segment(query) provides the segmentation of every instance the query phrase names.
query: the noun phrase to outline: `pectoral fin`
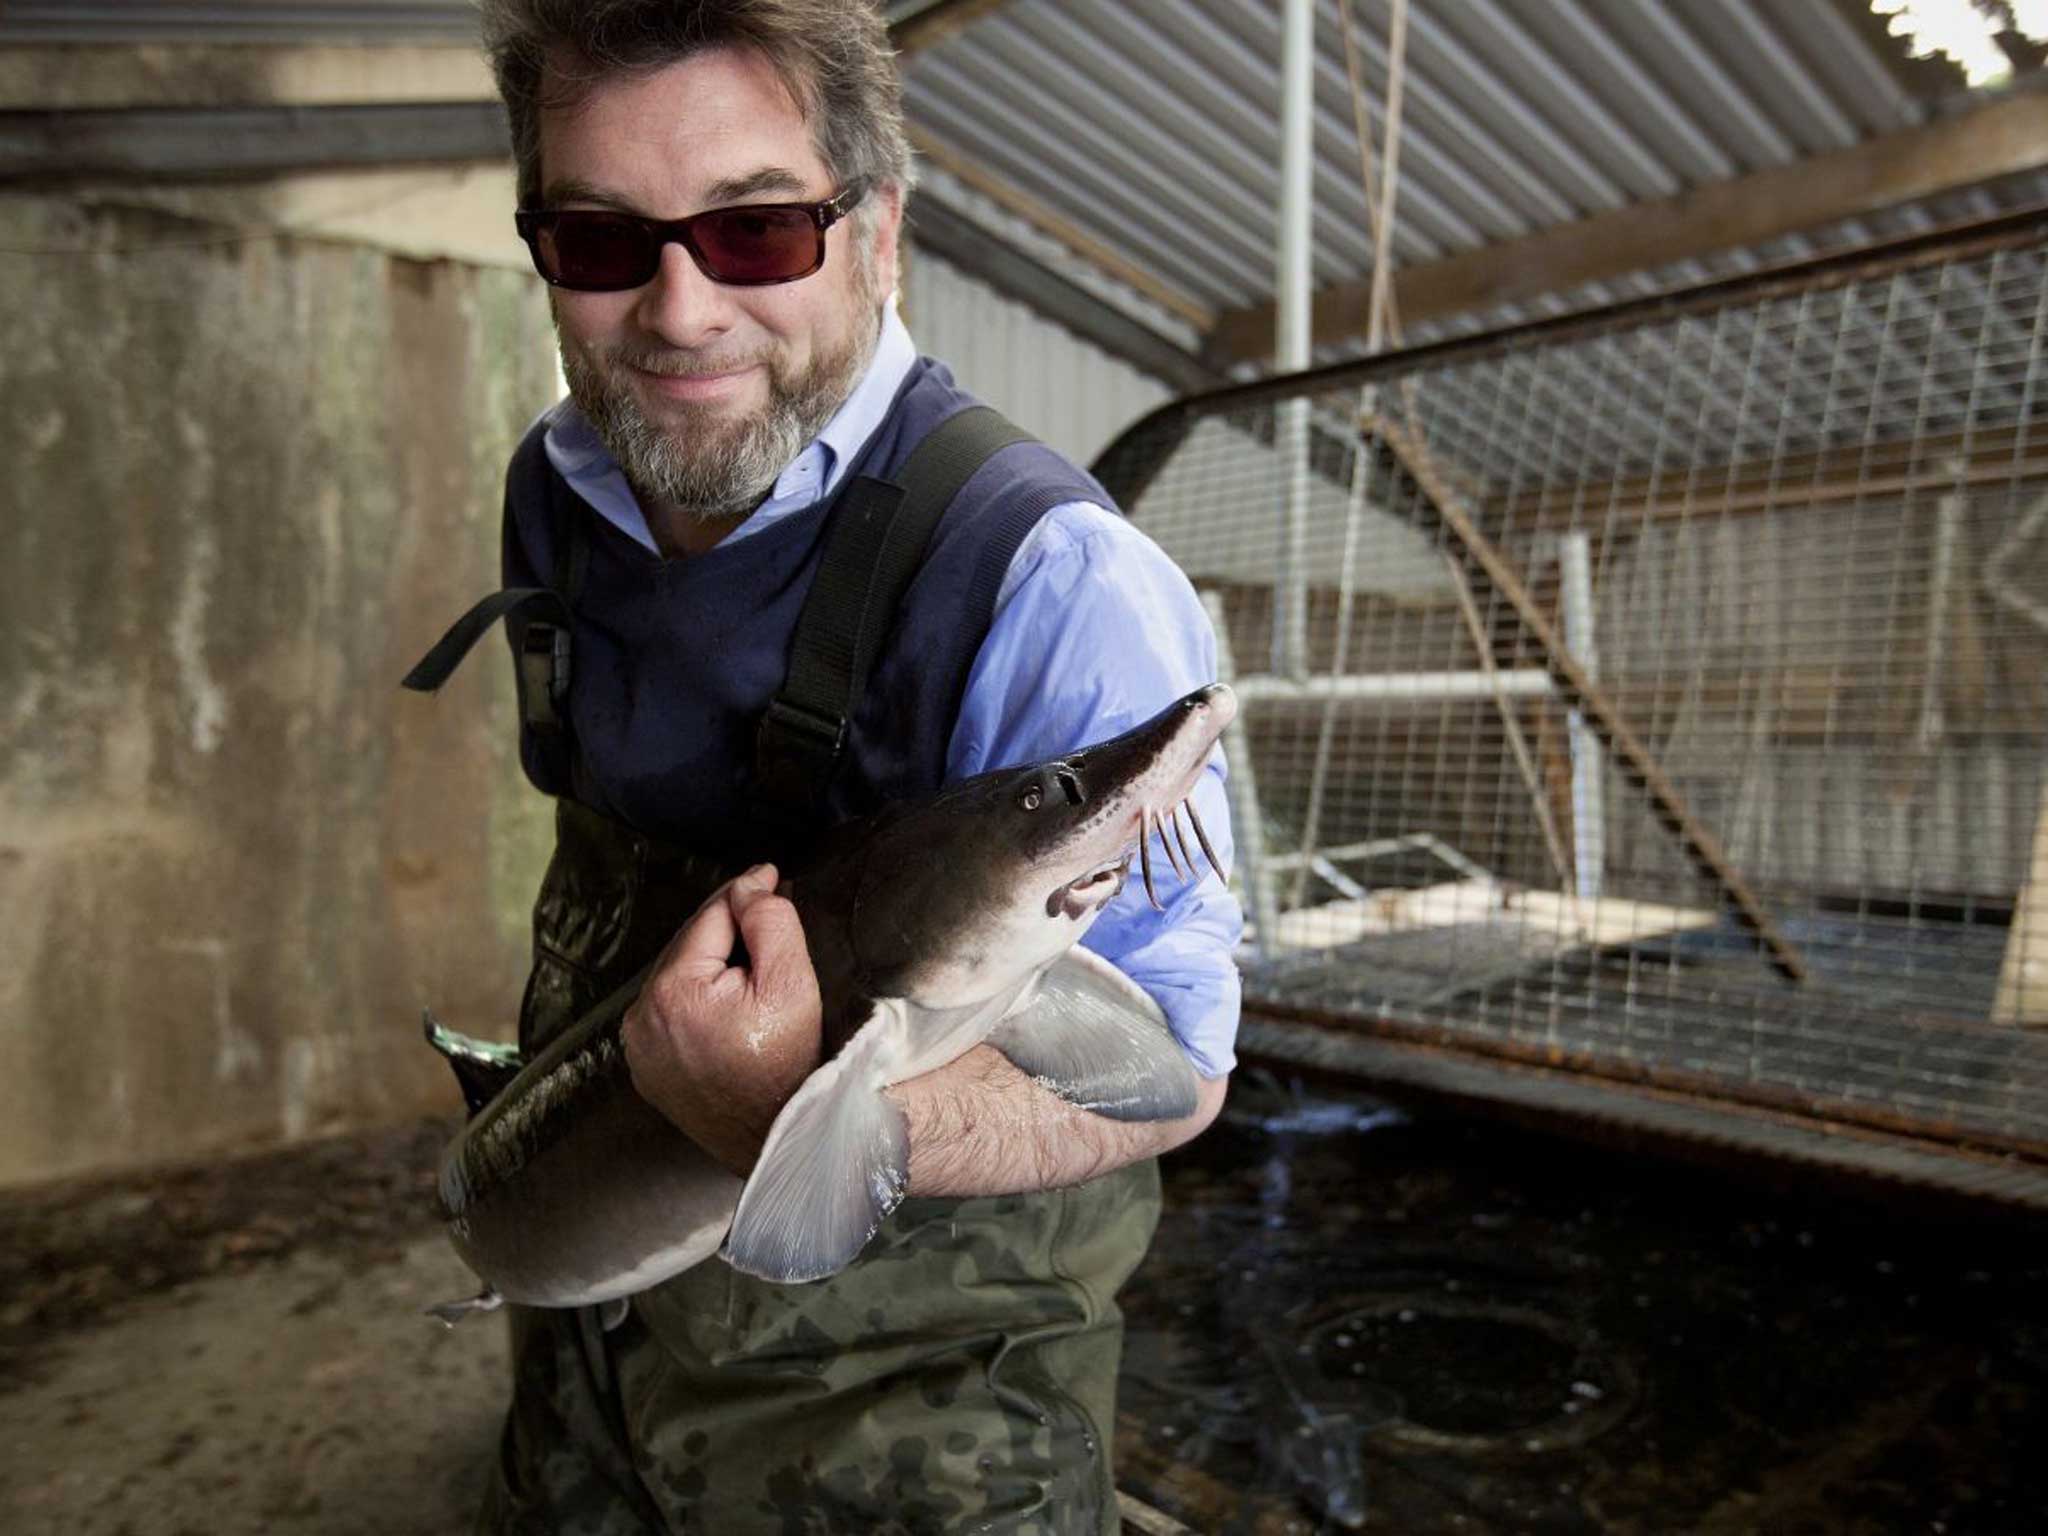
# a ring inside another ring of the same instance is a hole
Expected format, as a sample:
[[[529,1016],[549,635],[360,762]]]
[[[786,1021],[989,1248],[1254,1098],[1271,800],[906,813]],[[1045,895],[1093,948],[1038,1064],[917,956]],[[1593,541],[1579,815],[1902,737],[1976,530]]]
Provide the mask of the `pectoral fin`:
[[[1047,970],[1030,1002],[1008,1015],[987,1039],[1015,1065],[1075,1105],[1110,1118],[1131,1121],[1170,1120],[1194,1113],[1200,1084],[1191,1063],[1173,1037],[1156,1002],[1123,973],[1091,952],[1076,946]]]
[[[743,1191],[722,1253],[742,1273],[782,1283],[815,1280],[837,1272],[857,1256],[902,1197],[908,1181],[908,1138],[901,1113],[883,1094],[888,1064],[902,1053],[907,1020],[902,1003],[884,1001],[838,1055],[811,1074],[778,1115]]]
[[[483,1290],[471,1297],[457,1299],[432,1305],[426,1309],[427,1314],[436,1318],[451,1329],[473,1313],[495,1311],[503,1305],[503,1299],[492,1287],[486,1286]]]

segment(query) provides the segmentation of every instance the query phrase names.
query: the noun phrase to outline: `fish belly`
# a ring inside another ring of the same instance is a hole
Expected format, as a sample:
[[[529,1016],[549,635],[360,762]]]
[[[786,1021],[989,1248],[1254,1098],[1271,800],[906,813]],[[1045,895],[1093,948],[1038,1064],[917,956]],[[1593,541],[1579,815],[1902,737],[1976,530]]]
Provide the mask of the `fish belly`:
[[[472,1192],[449,1217],[450,1237],[463,1260],[509,1302],[556,1307],[588,1305],[641,1291],[714,1255],[723,1239],[744,1185],[631,1090],[630,1083],[618,1078],[595,1087],[579,1110],[524,1134],[525,1145],[509,1158],[507,1140],[524,1129],[500,1126],[490,1147],[460,1137],[446,1155],[461,1171],[453,1182]]]

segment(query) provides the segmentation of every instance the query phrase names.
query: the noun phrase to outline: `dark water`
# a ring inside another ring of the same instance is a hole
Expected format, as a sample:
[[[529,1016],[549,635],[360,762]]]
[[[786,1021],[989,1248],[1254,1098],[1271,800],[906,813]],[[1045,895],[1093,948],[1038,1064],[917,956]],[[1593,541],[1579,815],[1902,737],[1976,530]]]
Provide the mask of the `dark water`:
[[[1166,1165],[1167,1211],[1151,1255],[1124,1295],[1128,1326],[1119,1433],[1120,1481],[1201,1532],[1722,1533],[1940,1533],[1975,1536],[2048,1533],[2048,1241],[2040,1229],[1811,1188],[1712,1175],[1637,1155],[1584,1148],[1469,1121],[1408,1120],[1363,1097],[1312,1096],[1240,1073],[1225,1121]]]

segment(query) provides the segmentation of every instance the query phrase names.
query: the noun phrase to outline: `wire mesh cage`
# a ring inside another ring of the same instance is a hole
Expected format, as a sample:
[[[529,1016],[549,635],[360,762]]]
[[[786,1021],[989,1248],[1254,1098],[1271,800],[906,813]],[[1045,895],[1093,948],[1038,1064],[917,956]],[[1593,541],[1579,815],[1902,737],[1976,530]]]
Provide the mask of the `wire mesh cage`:
[[[2048,1149],[2048,1025],[2048,434],[2048,221],[2035,216],[1194,398],[1155,412],[1104,453],[1096,471],[1203,591],[1244,707],[1227,740],[1247,930],[1248,1007],[2036,1156]]]

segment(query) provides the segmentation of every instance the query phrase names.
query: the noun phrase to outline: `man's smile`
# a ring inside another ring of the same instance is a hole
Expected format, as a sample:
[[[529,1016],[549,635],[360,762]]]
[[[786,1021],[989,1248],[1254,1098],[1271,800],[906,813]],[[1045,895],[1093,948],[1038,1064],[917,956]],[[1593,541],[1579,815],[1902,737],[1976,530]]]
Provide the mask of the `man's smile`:
[[[680,375],[652,372],[635,366],[631,371],[635,379],[651,394],[661,398],[691,403],[702,403],[729,399],[738,393],[761,369],[761,364],[755,363],[716,373],[693,373]]]

